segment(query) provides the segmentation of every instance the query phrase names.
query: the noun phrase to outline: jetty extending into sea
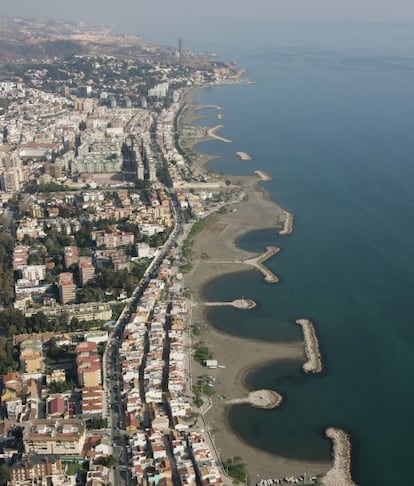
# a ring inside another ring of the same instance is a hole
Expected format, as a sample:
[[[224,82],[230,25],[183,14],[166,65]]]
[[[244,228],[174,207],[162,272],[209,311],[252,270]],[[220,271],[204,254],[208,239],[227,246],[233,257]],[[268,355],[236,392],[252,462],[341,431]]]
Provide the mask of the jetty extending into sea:
[[[293,213],[286,211],[285,212],[285,217],[283,229],[279,231],[280,236],[281,235],[287,235],[292,233],[293,229],[293,223],[294,217]]]
[[[264,253],[258,256],[244,260],[243,259],[243,263],[254,267],[260,271],[264,276],[265,281],[269,283],[278,283],[279,279],[273,272],[263,265],[264,262],[272,256],[276,254],[280,251],[280,248],[271,246],[269,246]]]
[[[272,177],[266,172],[262,170],[255,170],[254,173],[259,177],[261,181],[271,181],[272,179]]]
[[[351,473],[351,444],[350,439],[347,433],[341,429],[331,427],[325,430],[325,435],[333,442],[333,466],[321,480],[322,484],[326,486],[356,486],[356,483],[353,481]]]
[[[207,130],[207,135],[212,138],[219,141],[227,143],[231,143],[233,141],[229,139],[221,136],[216,133],[223,128],[224,128],[224,125],[220,124],[219,124]]]
[[[232,300],[234,301],[222,302],[204,302],[205,307],[206,306],[213,307],[230,306],[243,310],[249,310],[255,308],[257,305],[255,301],[251,299],[247,299],[243,297],[243,298]]]
[[[301,318],[294,321],[301,326],[304,341],[305,349],[306,360],[302,367],[304,372],[309,373],[320,373],[322,370],[322,363],[319,348],[318,338],[317,338],[313,322],[310,320]]]
[[[226,261],[213,261],[210,263],[223,264],[244,264],[253,267],[261,272],[264,276],[264,280],[268,283],[276,283],[280,280],[274,273],[263,264],[266,260],[280,251],[280,248],[270,246],[266,248],[265,252],[260,255],[250,258],[244,260]]]
[[[227,400],[225,403],[230,405],[241,404],[248,404],[255,408],[267,409],[271,409],[275,408],[281,404],[283,398],[280,394],[273,390],[262,389],[250,392],[247,397],[243,398],[239,398]]]
[[[252,160],[252,159],[251,155],[246,152],[241,151],[237,151],[236,154],[241,160],[247,161]]]

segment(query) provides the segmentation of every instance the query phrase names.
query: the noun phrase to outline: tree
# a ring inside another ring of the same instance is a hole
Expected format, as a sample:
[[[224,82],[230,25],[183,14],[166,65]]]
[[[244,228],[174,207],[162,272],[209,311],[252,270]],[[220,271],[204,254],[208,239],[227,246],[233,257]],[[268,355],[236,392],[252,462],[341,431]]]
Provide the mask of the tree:
[[[0,232],[0,304],[7,306],[12,303],[14,296],[14,282],[12,264],[12,257],[14,245],[14,240],[8,232],[4,228]]]
[[[68,380],[70,381],[60,382],[53,382],[48,385],[49,391],[51,393],[63,393],[69,390],[72,390],[76,388],[76,383],[72,380]]]
[[[97,418],[93,418],[92,420],[91,418],[90,427],[92,429],[104,429],[108,427],[108,419]]]
[[[208,347],[204,344],[204,343],[201,342],[197,343],[194,355],[194,359],[199,362],[201,362],[212,358],[212,354]]]
[[[114,456],[112,455],[108,455],[110,456],[100,458],[95,462],[98,464],[100,464],[109,468],[111,468],[115,466],[116,462],[116,460]]]
[[[44,313],[40,311],[30,317],[26,318],[26,330],[29,332],[34,332],[38,333],[50,330],[49,329],[49,319]]]
[[[26,328],[24,316],[21,311],[11,308],[7,308],[0,312],[0,336],[12,336],[17,333],[25,332]]]
[[[230,458],[223,462],[223,466],[229,476],[233,479],[235,484],[245,483],[250,481],[247,475],[246,465],[245,464],[240,456],[234,456],[232,459]]]
[[[17,370],[19,366],[18,355],[18,351],[14,347],[11,339],[8,339],[4,337],[0,337],[0,374],[5,374],[13,370]]]
[[[9,466],[5,464],[0,464],[0,485],[7,485],[8,481],[10,481],[11,477],[10,470]]]

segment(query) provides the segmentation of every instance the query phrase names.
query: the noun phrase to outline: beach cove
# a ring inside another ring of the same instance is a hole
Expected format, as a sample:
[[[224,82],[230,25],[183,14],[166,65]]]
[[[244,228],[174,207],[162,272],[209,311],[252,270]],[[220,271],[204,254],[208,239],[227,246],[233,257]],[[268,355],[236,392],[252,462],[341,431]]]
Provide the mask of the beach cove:
[[[251,446],[236,436],[229,426],[228,420],[229,402],[242,403],[248,389],[245,377],[254,369],[277,360],[289,360],[306,361],[304,345],[299,334],[297,341],[282,343],[238,338],[219,331],[209,323],[206,306],[196,305],[193,311],[193,322],[201,331],[201,338],[214,351],[214,356],[221,364],[219,369],[208,371],[215,380],[216,394],[211,400],[206,418],[222,459],[240,455],[246,463],[250,478],[285,476],[299,476],[305,473],[307,477],[322,476],[330,469],[329,461],[312,461],[296,460],[269,453]],[[264,280],[269,284],[278,282],[278,277],[267,269],[264,262],[280,251],[278,247],[264,248],[261,254],[244,250],[237,245],[238,238],[253,231],[268,229],[274,232],[275,240],[277,235],[289,235],[293,229],[293,214],[283,209],[271,200],[259,182],[270,180],[269,176],[257,166],[255,176],[225,176],[231,183],[239,186],[243,199],[222,212],[210,216],[204,228],[196,237],[193,244],[192,269],[185,277],[186,287],[192,290],[191,300],[195,302],[205,302],[204,287],[223,275],[243,273],[250,268],[262,273]],[[181,133],[192,133],[187,124],[200,119],[197,112],[206,108],[195,103],[194,93],[187,94],[187,105],[181,113]],[[187,150],[193,151],[195,144],[213,139],[229,143],[228,139],[217,135],[217,128],[211,134],[211,129],[199,127],[192,137],[180,140]],[[215,157],[205,153],[199,153],[196,160],[200,170],[206,170],[206,164]],[[205,373],[197,364],[194,369],[194,375]]]
[[[253,300],[258,304],[251,312],[222,306],[204,309],[213,328],[225,334],[248,340],[287,343],[302,342],[300,327],[294,322],[301,317],[315,323],[323,367],[322,374],[304,374],[304,358],[273,361],[252,368],[245,377],[248,390],[275,389],[284,397],[280,407],[270,411],[253,409],[247,405],[229,406],[226,417],[232,434],[254,449],[291,460],[330,463],[333,442],[324,435],[327,427],[338,427],[348,433],[352,446],[352,475],[357,485],[409,484],[411,480],[412,444],[406,430],[413,417],[411,404],[414,363],[412,290],[414,286],[413,230],[409,216],[414,213],[412,154],[414,145],[410,129],[412,125],[412,82],[409,72],[412,62],[405,55],[403,64],[392,63],[360,49],[357,58],[332,43],[331,50],[272,47],[263,51],[253,49],[237,59],[256,81],[256,85],[207,88],[199,94],[200,105],[218,105],[223,107],[225,126],[219,133],[234,143],[224,143],[214,140],[197,146],[197,150],[214,155],[207,168],[225,178],[225,174],[252,176],[255,170],[262,170],[272,179],[261,183],[272,199],[294,214],[294,230],[288,237],[280,236],[273,228],[250,232],[239,237],[235,244],[246,253],[261,254],[271,245],[281,250],[264,264],[280,281],[274,284],[265,283],[262,274],[247,267],[207,282],[203,291],[204,299],[212,302],[231,301],[242,296]],[[234,156],[236,150],[252,154],[252,162],[244,162]],[[216,126],[216,113],[213,109],[211,122],[206,124]],[[386,390],[378,400],[378,390]]]

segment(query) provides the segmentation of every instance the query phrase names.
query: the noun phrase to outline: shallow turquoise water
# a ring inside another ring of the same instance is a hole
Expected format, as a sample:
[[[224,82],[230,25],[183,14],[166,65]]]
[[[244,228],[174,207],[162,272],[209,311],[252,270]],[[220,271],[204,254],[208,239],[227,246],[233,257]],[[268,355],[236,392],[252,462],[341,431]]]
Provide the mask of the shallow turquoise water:
[[[268,230],[247,235],[238,242],[243,247],[260,250],[273,242],[283,250],[266,263],[281,279],[280,285],[267,285],[256,272],[225,276],[206,287],[206,298],[213,300],[228,299],[244,295],[259,301],[258,308],[248,313],[226,308],[211,308],[210,317],[213,324],[225,332],[267,340],[293,340],[299,336],[293,319],[304,316],[314,319],[319,334],[325,370],[321,377],[305,377],[296,362],[276,362],[251,373],[247,383],[253,388],[264,386],[281,390],[286,401],[278,411],[262,411],[243,406],[232,407],[230,425],[243,439],[257,446],[285,456],[316,458],[329,458],[329,443],[323,436],[324,427],[332,425],[345,428],[351,435],[353,447],[353,473],[358,484],[368,486],[410,484],[414,448],[412,444],[414,356],[414,308],[412,304],[414,288],[414,138],[412,134],[414,115],[414,64],[410,56],[351,56],[347,53],[294,49],[267,49],[250,52],[240,61],[258,83],[254,86],[232,86],[206,90],[199,96],[202,103],[224,105],[225,127],[220,134],[233,140],[232,144],[213,142],[199,145],[199,149],[223,155],[223,159],[210,163],[211,170],[244,174],[260,168],[272,174],[273,181],[265,185],[274,199],[295,213],[295,229],[292,235],[280,239]],[[242,162],[232,156],[239,149],[253,154],[254,161]]]

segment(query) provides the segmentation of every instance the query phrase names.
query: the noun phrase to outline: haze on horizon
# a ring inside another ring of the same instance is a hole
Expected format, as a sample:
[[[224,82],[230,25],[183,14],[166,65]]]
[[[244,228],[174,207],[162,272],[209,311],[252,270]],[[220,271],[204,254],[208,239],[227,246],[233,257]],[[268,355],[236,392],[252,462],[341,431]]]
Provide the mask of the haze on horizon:
[[[219,35],[225,40],[226,32],[229,37],[236,35],[254,36],[258,28],[270,29],[270,26],[286,23],[310,24],[321,23],[328,25],[347,22],[392,23],[414,23],[414,2],[410,0],[364,0],[266,0],[245,1],[233,0],[210,0],[206,2],[197,2],[193,0],[155,0],[151,2],[138,2],[134,0],[120,0],[113,2],[102,0],[74,0],[67,2],[56,0],[0,0],[0,11],[3,15],[12,16],[58,18],[84,21],[99,24],[111,24],[123,31],[138,34],[149,41],[171,43],[181,36],[198,45],[197,39],[203,40]]]

